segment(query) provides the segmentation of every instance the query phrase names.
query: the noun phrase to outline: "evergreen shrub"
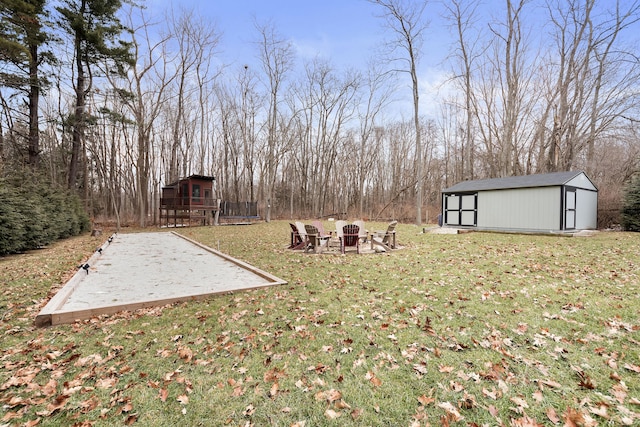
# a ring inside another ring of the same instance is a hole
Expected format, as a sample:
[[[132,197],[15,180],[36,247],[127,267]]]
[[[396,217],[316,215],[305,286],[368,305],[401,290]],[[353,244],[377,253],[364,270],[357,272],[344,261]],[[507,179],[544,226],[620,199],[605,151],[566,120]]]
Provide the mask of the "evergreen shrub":
[[[0,185],[0,255],[4,255],[42,247],[56,240],[76,235],[89,230],[90,226],[89,218],[77,196],[65,190],[50,188],[47,184],[43,184],[30,180],[24,180],[18,183],[1,180]]]
[[[635,177],[626,190],[623,202],[623,205],[621,213],[621,225],[623,230],[636,232],[640,231],[640,177]]]

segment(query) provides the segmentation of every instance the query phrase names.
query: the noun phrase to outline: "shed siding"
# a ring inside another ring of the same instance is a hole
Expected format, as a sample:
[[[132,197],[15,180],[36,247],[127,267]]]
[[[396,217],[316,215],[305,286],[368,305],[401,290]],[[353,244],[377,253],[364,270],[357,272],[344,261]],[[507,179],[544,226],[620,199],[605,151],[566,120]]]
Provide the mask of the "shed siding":
[[[482,191],[478,193],[478,228],[525,230],[538,230],[543,231],[558,230],[560,223],[560,215],[561,211],[560,202],[560,187],[540,187],[538,188],[512,189],[489,191]]]
[[[589,191],[578,188],[576,191],[576,210],[577,214],[576,221],[576,229],[582,229],[584,230],[597,228],[597,201],[598,193],[595,191]]]
[[[597,189],[584,173],[581,174],[572,179],[568,181],[565,185],[573,187],[585,189],[595,191],[597,191]]]

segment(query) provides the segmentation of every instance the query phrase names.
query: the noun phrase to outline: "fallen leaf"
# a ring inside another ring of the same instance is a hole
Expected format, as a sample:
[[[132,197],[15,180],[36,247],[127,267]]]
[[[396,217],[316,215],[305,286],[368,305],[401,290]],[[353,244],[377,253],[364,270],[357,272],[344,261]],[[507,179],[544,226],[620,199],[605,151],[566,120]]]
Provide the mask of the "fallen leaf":
[[[65,395],[58,395],[55,400],[49,404],[47,406],[48,415],[50,415],[57,411],[61,409],[65,406],[67,402],[69,397]]]
[[[428,373],[428,370],[425,364],[419,363],[413,365],[413,370],[420,376],[424,375]]]
[[[456,408],[449,402],[439,402],[437,406],[442,409],[444,409],[447,413],[453,417],[456,422],[457,422],[463,419],[464,417],[460,415],[460,414]]]
[[[560,383],[556,382],[557,381],[542,379],[544,380],[540,380],[540,383],[553,388],[561,388],[562,386]]]
[[[178,353],[179,357],[187,362],[191,361],[193,357],[193,352],[190,348],[182,346],[178,348]]]
[[[350,414],[353,420],[356,420],[362,416],[363,410],[361,409],[353,409],[355,410],[351,411],[351,414]]]
[[[96,381],[96,388],[103,389],[113,388],[118,381],[118,379],[116,378],[101,378]]]
[[[351,409],[351,406],[344,401],[345,400],[339,399],[341,400],[336,401],[334,405],[336,409]]]
[[[189,401],[189,400],[188,396],[184,395],[179,395],[176,399],[179,403],[183,405],[187,405]]]
[[[315,394],[315,399],[319,401],[325,400],[331,403],[341,399],[342,395],[340,391],[333,389],[329,389],[331,390],[324,391],[320,391]]]
[[[435,400],[435,399],[431,397],[425,396],[427,395],[423,395],[419,397],[418,400],[422,405],[426,406],[436,401]]]
[[[591,406],[590,405],[589,410],[592,414],[597,415],[603,418],[607,419],[609,418],[607,406],[604,404],[602,404],[596,407]]]
[[[543,400],[543,395],[541,391],[540,390],[536,390],[532,395],[533,399],[538,403],[541,403]]]
[[[331,409],[327,409],[325,412],[325,416],[330,419],[335,419],[341,416],[341,412],[337,412]]]
[[[619,403],[624,403],[624,402],[627,397],[627,389],[623,382],[618,384],[614,384],[612,387],[612,392],[616,399]]]
[[[128,425],[133,425],[137,420],[138,419],[138,415],[136,414],[132,414],[128,416],[125,421],[125,425],[130,426]]]
[[[368,371],[365,376],[365,378],[369,380],[370,383],[376,387],[380,386],[382,383],[382,381],[378,378],[375,375],[372,371]]]
[[[524,417],[517,419],[513,419],[510,424],[514,427],[544,427],[543,424],[540,424],[536,421],[528,416],[524,416]]]
[[[495,390],[490,391],[485,388],[483,388],[482,392],[485,396],[497,401],[498,395],[498,391],[494,389]]]
[[[529,407],[527,401],[522,398],[517,396],[509,398],[511,401],[520,407],[524,408],[528,408]]]
[[[269,392],[271,397],[275,397],[277,395],[279,387],[277,382],[275,382],[270,389],[270,391]]]
[[[628,363],[625,363],[624,368],[631,371],[638,373],[640,373],[640,366],[636,365],[632,365]]]
[[[546,414],[548,419],[554,424],[558,424],[560,421],[560,419],[556,412],[554,408],[551,407],[547,409]]]

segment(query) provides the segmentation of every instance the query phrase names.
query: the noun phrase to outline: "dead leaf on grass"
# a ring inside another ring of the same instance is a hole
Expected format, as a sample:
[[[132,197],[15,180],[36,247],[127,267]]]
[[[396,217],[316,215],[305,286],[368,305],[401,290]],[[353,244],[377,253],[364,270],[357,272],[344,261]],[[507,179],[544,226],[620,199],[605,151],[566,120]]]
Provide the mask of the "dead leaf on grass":
[[[497,400],[499,396],[500,397],[501,397],[501,393],[497,390],[494,389],[492,390],[491,391],[485,388],[483,388],[482,392],[485,396],[494,400]]]
[[[625,363],[624,366],[624,368],[633,372],[640,373],[640,366],[636,365],[628,364],[630,363]]]
[[[562,386],[560,383],[556,382],[556,381],[543,379],[539,381],[541,385],[542,384],[552,388],[561,388]]]
[[[96,388],[102,389],[106,389],[113,388],[118,381],[118,379],[116,378],[101,378],[96,381]]]
[[[136,414],[130,414],[125,420],[125,425],[130,426],[128,425],[133,425],[136,421],[137,423],[138,415]]]
[[[319,401],[324,400],[329,401],[327,402],[332,403],[341,399],[342,395],[340,391],[333,389],[332,389],[324,391],[320,391],[315,394],[315,398]]]
[[[418,398],[419,403],[425,406],[426,406],[436,401],[435,400],[435,399],[431,397],[425,396],[427,395],[423,395]]]
[[[178,349],[178,353],[179,357],[187,362],[191,361],[193,357],[193,351],[189,348],[184,346],[180,346]]]
[[[277,394],[279,390],[279,386],[277,382],[275,382],[271,387],[269,393],[272,398],[276,397]]]
[[[513,419],[510,424],[514,427],[544,427],[544,425],[539,423],[534,419],[529,417],[530,416],[525,416],[517,419]]]
[[[560,421],[560,419],[556,412],[554,408],[548,408],[546,412],[547,418],[554,424],[558,424]]]
[[[63,395],[58,395],[55,400],[47,405],[47,410],[46,415],[50,415],[63,408],[66,404],[68,400],[69,396]]]
[[[333,410],[331,409],[327,409],[325,412],[325,416],[329,419],[335,419],[341,416],[341,413]]]
[[[382,383],[382,381],[378,378],[376,376],[374,372],[370,371],[369,371],[365,374],[365,378],[373,385],[377,387],[381,385]]]
[[[600,405],[596,407],[592,406],[589,406],[589,410],[592,414],[597,415],[603,418],[608,419],[609,419],[607,404],[600,404]]]
[[[525,399],[522,398],[522,397],[514,396],[516,397],[511,397],[510,400],[518,406],[522,408],[529,408],[529,406]]]
[[[455,422],[461,421],[464,418],[455,407],[454,405],[449,402],[440,402],[437,406],[442,409],[446,411],[448,415],[452,416]]]
[[[363,412],[363,410],[358,408],[356,409],[352,410],[350,414],[353,420],[356,420],[362,416]]]

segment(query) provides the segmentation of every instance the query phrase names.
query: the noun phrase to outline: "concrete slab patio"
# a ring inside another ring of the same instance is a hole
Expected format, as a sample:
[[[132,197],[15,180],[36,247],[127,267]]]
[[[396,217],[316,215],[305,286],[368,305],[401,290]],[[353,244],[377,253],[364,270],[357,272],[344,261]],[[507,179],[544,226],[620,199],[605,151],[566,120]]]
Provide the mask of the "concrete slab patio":
[[[173,232],[144,233],[118,234],[111,237],[86,263],[49,302],[36,318],[36,325],[43,326],[74,322],[103,314],[111,314],[121,311],[158,306],[180,301],[202,299],[217,294],[281,284],[285,281],[255,267]]]

